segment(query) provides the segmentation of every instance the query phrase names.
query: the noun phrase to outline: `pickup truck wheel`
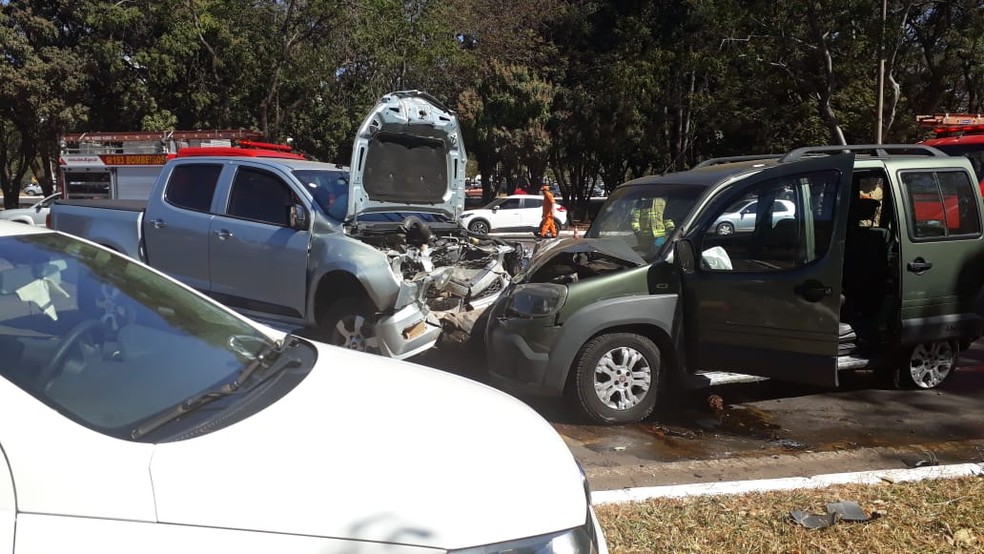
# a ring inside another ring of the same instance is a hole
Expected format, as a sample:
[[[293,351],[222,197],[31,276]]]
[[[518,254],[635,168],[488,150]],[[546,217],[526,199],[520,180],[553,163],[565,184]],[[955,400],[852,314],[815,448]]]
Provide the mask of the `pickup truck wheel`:
[[[343,299],[332,304],[327,310],[321,321],[323,340],[333,345],[364,352],[376,353],[380,352],[378,340],[375,334],[375,326],[377,319],[374,306],[366,299]]]
[[[931,389],[940,386],[953,372],[957,364],[958,352],[956,343],[952,341],[937,341],[917,344],[908,351],[908,356],[903,358],[892,370],[893,386],[898,389]]]
[[[633,333],[611,333],[597,336],[582,347],[575,358],[573,382],[569,389],[571,398],[585,415],[594,422],[608,424],[638,422],[650,415],[655,408],[661,381],[661,357],[659,349],[649,338]]]

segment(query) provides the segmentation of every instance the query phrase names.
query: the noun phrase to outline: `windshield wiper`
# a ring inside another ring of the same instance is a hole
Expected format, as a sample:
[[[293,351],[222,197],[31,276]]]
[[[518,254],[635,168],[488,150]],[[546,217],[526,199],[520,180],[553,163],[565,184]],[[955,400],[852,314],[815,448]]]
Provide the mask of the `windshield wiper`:
[[[135,428],[131,433],[131,439],[138,439],[182,416],[216,400],[240,392],[243,386],[256,371],[268,368],[276,361],[286,348],[294,343],[293,337],[288,333],[282,341],[267,345],[242,369],[234,380],[218,387],[187,399],[175,406]],[[285,363],[280,365],[279,369],[295,365],[290,363]],[[264,373],[263,378],[268,377],[274,373]]]

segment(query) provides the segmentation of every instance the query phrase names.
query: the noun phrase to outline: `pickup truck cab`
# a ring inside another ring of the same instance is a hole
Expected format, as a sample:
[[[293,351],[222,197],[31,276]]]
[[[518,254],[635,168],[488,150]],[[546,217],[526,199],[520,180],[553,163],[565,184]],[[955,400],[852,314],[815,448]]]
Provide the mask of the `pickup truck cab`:
[[[459,224],[464,202],[465,153],[456,116],[430,96],[415,90],[387,94],[369,113],[356,136],[350,168],[306,160],[293,153],[216,148],[185,148],[165,164],[147,202],[121,201],[59,201],[52,207],[51,226],[137,258],[228,305],[263,321],[309,330],[315,337],[336,345],[402,359],[431,348],[441,335],[444,317],[486,307],[504,287],[521,258],[523,249],[489,237],[474,237]],[[106,298],[107,318],[126,312]]]
[[[562,240],[538,252],[488,312],[487,338],[491,383],[514,392],[569,396],[576,408],[594,422],[609,423],[637,421],[649,415],[674,386],[707,384],[727,373],[835,387],[843,370],[878,370],[896,387],[935,388],[943,383],[956,367],[958,353],[984,332],[984,243],[981,194],[970,161],[923,146],[901,145],[809,147],[786,154],[710,160],[689,171],[637,179],[621,185],[610,196],[582,241]],[[664,222],[673,221],[673,231],[661,247],[630,229],[633,211],[652,204],[658,197]],[[722,215],[755,201],[748,227],[721,228]]]

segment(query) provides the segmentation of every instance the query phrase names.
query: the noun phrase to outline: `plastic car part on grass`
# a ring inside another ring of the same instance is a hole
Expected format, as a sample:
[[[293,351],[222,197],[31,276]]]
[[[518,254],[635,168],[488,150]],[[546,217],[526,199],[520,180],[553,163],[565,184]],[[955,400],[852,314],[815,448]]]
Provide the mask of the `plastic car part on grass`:
[[[792,510],[790,514],[794,522],[799,524],[809,529],[817,529],[829,527],[838,521],[866,522],[874,519],[878,515],[870,516],[854,501],[831,502],[826,505],[827,514],[812,514],[802,510]]]

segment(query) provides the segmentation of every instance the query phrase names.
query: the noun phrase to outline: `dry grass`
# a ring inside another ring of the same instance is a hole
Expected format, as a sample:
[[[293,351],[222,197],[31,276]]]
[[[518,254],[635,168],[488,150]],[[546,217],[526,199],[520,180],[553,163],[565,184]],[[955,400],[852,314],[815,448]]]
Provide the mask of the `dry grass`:
[[[697,497],[686,499],[657,499],[643,503],[600,506],[596,508],[612,554],[669,552],[678,553],[947,553],[984,552],[984,478],[969,477],[872,486],[846,485],[814,490],[802,490],[734,496]],[[789,514],[795,509],[824,514],[827,502],[855,500],[874,519],[866,523],[840,521],[825,529],[809,530],[793,522]]]

